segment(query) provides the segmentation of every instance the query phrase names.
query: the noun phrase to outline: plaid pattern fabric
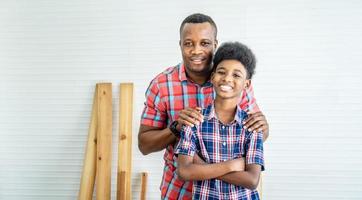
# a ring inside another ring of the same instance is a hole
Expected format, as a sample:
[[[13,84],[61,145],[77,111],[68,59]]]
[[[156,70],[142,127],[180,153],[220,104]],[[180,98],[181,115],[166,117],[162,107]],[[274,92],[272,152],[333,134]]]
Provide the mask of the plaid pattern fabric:
[[[165,128],[173,121],[177,119],[179,112],[185,108],[198,106],[204,108],[212,103],[214,96],[213,88],[211,82],[207,82],[200,86],[187,79],[184,66],[182,63],[178,65],[167,69],[152,80],[145,94],[146,98],[145,106],[141,118],[141,123],[142,125]],[[162,199],[178,200],[191,199],[192,182],[185,182],[179,179],[174,172],[175,172],[176,163],[174,159],[174,145],[169,145],[166,149],[164,156],[165,164],[161,187],[161,195]],[[243,110],[258,111],[259,110],[254,97],[252,87],[249,87],[248,91],[244,92],[240,105]]]
[[[185,127],[181,133],[181,138],[175,154],[180,154],[192,156],[197,152],[207,163],[218,163],[237,158],[244,157],[246,164],[258,164],[262,166],[262,170],[264,170],[263,148],[262,133],[251,133],[244,129],[242,125],[242,120],[246,119],[247,113],[238,108],[233,122],[227,125],[223,124],[217,119],[213,104],[204,109],[203,112],[205,121],[198,126],[192,127]],[[215,179],[209,179],[211,180],[198,181],[194,181],[193,190],[193,199],[237,199],[242,200],[259,199],[258,191],[247,189],[243,187],[234,185]]]

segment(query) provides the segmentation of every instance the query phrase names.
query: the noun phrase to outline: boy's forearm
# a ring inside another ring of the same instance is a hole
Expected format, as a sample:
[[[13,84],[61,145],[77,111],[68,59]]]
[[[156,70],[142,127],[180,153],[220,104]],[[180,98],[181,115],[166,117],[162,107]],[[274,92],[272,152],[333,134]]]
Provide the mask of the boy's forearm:
[[[211,179],[222,176],[233,171],[233,169],[225,162],[221,162],[223,163],[205,164],[194,164],[192,163],[185,165],[178,166],[177,171],[178,175],[185,180],[206,180]]]
[[[231,184],[241,186],[250,189],[256,189],[258,185],[259,181],[260,171],[260,166],[256,166],[251,169],[250,168],[250,167],[245,170],[247,171],[242,171],[232,172],[219,177],[216,178]]]

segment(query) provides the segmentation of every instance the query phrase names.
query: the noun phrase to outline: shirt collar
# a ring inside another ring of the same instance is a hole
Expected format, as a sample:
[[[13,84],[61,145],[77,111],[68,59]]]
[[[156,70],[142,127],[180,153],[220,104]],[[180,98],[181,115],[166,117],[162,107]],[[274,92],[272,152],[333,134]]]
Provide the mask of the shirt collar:
[[[234,119],[231,123],[232,124],[236,122],[241,126],[243,125],[242,123],[247,117],[247,113],[238,106],[237,105],[237,109],[235,114]],[[218,119],[216,115],[214,104],[214,101],[213,103],[209,105],[206,109],[204,109],[202,114],[204,115],[204,119],[209,120],[211,120],[213,118]]]
[[[179,64],[179,79],[182,81],[180,82],[187,81],[187,79],[185,67],[183,62]]]

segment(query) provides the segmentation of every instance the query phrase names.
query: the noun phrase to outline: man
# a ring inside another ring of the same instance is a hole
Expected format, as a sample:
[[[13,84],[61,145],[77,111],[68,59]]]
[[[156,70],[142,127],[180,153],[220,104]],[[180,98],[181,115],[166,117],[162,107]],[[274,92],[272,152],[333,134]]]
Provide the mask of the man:
[[[174,155],[174,146],[180,132],[182,125],[192,126],[203,121],[203,117],[200,110],[213,102],[213,88],[210,80],[210,76],[212,72],[212,67],[211,63],[213,55],[218,43],[217,39],[217,27],[213,20],[208,16],[196,13],[191,15],[184,19],[180,27],[180,39],[179,43],[182,54],[183,62],[173,67],[167,69],[152,80],[146,92],[146,98],[145,107],[141,118],[141,124],[139,132],[139,149],[144,155],[166,149],[164,156],[165,163],[164,172],[161,185],[161,199],[192,199],[192,182],[181,180],[176,174],[176,161]],[[268,137],[269,127],[264,115],[260,112],[253,96],[253,91],[251,86],[242,97],[240,107],[244,110],[251,112],[243,125],[252,131],[262,131],[264,140]],[[218,178],[230,183],[234,178],[233,173],[241,173],[239,172],[234,172]],[[198,156],[194,156],[195,162],[201,162]]]

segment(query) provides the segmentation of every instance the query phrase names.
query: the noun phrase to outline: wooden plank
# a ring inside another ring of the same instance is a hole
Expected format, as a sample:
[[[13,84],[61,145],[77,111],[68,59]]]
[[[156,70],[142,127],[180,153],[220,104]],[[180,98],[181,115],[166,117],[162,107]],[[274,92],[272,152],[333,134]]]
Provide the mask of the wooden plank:
[[[148,175],[147,172],[142,172],[141,175],[141,185],[140,200],[146,200],[147,184]]]
[[[125,172],[125,177],[118,176],[118,179],[123,178],[126,180],[118,180],[117,183],[126,183],[123,185],[117,185],[117,200],[127,200],[131,200],[131,170],[132,156],[131,158],[132,152],[132,128],[133,106],[133,83],[120,83],[119,114],[119,134],[118,157],[118,173]],[[126,195],[125,199],[120,194],[124,194]]]
[[[117,182],[117,199],[124,200],[126,200],[127,197],[126,192],[126,176],[127,176],[125,171],[122,171],[118,173]]]
[[[98,120],[97,133],[97,167],[96,200],[110,200],[111,195],[111,160],[112,138],[112,83],[102,83],[103,84],[97,84],[98,115],[97,122]]]
[[[96,159],[97,155],[96,153],[97,133],[96,135],[97,129],[97,89],[96,87],[93,100],[92,113],[91,120],[89,128],[87,145],[85,153],[85,157],[84,161],[82,174],[79,193],[78,200],[91,200],[93,195],[95,178],[96,174]]]

